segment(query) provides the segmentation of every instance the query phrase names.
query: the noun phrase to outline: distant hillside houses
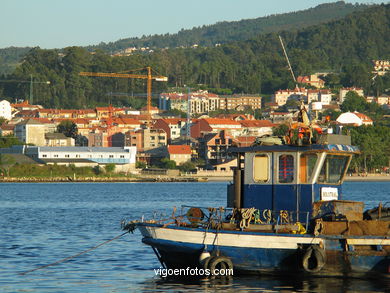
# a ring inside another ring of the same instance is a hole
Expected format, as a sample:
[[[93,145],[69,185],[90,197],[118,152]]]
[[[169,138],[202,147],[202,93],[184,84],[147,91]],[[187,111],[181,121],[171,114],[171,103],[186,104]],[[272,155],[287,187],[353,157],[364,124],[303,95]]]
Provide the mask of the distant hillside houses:
[[[331,90],[327,89],[312,89],[300,88],[296,88],[291,90],[289,89],[275,91],[271,102],[279,107],[285,105],[289,100],[302,101],[307,104],[310,104],[314,102],[321,102],[322,105],[328,105],[332,104],[332,98],[333,98]],[[343,103],[348,92],[354,92],[361,96],[365,96],[362,88],[352,87],[345,88],[340,88],[338,96],[334,96],[336,102],[338,97],[338,103],[341,104]],[[381,99],[375,98],[370,99],[372,100],[367,100],[368,102],[373,101],[383,104],[385,104],[385,98]],[[272,108],[272,103],[268,105]]]
[[[319,78],[317,74],[311,74],[313,75],[305,76],[298,76],[297,78],[297,82],[304,85],[308,85],[317,88],[323,88],[325,84],[325,82],[321,79]]]
[[[197,91],[189,94],[173,92],[174,93],[161,93],[159,99],[159,109],[164,110],[171,110],[176,109],[187,113],[188,105],[190,103],[191,114],[206,114],[212,111],[221,110],[243,110],[247,107],[254,109],[261,109],[261,97],[257,95],[247,95],[243,94],[239,95],[228,95],[220,96],[210,93],[207,91]]]

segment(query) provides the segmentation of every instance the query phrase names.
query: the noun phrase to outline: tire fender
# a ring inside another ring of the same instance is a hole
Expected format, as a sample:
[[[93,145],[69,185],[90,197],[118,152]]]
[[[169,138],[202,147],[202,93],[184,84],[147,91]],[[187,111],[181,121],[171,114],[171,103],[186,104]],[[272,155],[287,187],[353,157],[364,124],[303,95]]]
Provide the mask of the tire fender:
[[[302,259],[302,265],[305,271],[313,273],[318,272],[323,268],[326,263],[326,257],[325,250],[320,248],[318,245],[311,245],[306,251]],[[314,266],[312,263],[311,259],[315,260],[314,261]]]

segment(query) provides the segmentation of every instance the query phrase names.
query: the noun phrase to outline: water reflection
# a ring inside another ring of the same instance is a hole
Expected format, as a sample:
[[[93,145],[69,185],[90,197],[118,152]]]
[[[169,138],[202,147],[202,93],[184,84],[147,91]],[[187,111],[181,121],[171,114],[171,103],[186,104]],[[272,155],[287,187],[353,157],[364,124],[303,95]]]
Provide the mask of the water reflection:
[[[374,280],[334,278],[282,278],[258,276],[251,276],[249,277],[237,277],[229,279],[217,280],[168,280],[155,278],[145,280],[140,286],[140,291],[145,292],[200,292],[255,292],[315,292],[319,293],[326,292],[344,292],[348,293],[357,292],[389,292],[390,286],[390,280]]]

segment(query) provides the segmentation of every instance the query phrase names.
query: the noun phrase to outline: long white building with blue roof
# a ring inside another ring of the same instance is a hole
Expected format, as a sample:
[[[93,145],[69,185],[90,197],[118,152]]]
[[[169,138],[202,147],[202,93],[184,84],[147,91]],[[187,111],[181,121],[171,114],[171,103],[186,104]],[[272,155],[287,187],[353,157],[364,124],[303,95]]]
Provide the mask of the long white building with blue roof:
[[[127,171],[134,168],[136,160],[136,147],[48,147],[30,146],[24,145],[22,146],[16,146],[6,149],[0,149],[0,153],[17,154],[23,154],[29,157],[38,163],[51,164],[61,164],[66,165],[73,164],[78,167],[89,166],[104,165],[112,163],[116,165],[116,171]]]

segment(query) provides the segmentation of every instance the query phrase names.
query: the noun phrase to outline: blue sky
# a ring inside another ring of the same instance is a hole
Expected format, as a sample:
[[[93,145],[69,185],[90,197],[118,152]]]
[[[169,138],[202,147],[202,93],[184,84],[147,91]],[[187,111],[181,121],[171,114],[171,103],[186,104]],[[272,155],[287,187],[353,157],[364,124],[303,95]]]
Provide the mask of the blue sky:
[[[322,3],[335,2],[331,0],[238,0],[197,0],[193,1],[183,0],[90,0],[0,0],[0,48],[12,46],[38,46],[42,48],[62,48],[68,46],[82,46],[114,41],[123,38],[154,34],[175,33],[182,29],[188,29],[198,26],[213,24],[219,21],[231,21],[258,17],[310,8]],[[388,1],[344,1],[354,3],[388,3]]]

